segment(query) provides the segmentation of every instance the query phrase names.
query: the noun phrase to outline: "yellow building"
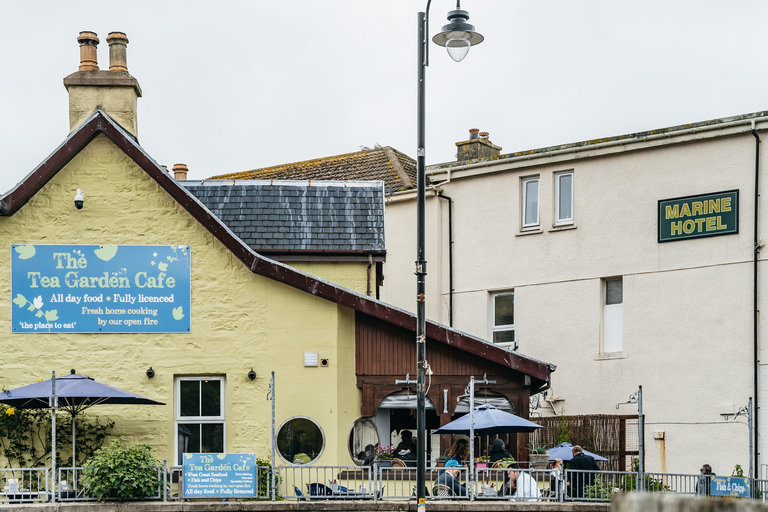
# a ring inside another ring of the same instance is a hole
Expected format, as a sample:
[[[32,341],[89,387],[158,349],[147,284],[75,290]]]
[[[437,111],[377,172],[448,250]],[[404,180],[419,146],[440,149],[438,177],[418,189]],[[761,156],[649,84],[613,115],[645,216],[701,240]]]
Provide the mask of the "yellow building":
[[[142,91],[125,66],[125,34],[110,33],[110,71],[98,70],[95,57],[96,33],[81,33],[81,69],[64,80],[70,95],[71,133],[58,148],[0,201],[0,238],[10,249],[3,258],[0,281],[7,307],[0,308],[0,325],[4,330],[1,388],[10,389],[74,369],[97,380],[164,402],[164,407],[99,406],[91,412],[117,421],[114,434],[152,447],[155,457],[177,463],[182,452],[245,452],[269,459],[271,451],[271,403],[267,398],[271,371],[275,376],[278,465],[298,461],[327,465],[360,463],[354,424],[374,424],[380,444],[390,444],[392,433],[410,427],[401,416],[385,415],[382,405],[388,398],[413,393],[413,385],[394,383],[415,371],[415,315],[258,254],[145,152],[137,140],[136,103]],[[434,323],[427,323],[427,353],[432,369],[428,426],[432,429],[450,420],[469,377],[486,374],[497,382],[483,392],[502,400],[518,414],[527,417],[529,396],[548,387],[553,366]]]

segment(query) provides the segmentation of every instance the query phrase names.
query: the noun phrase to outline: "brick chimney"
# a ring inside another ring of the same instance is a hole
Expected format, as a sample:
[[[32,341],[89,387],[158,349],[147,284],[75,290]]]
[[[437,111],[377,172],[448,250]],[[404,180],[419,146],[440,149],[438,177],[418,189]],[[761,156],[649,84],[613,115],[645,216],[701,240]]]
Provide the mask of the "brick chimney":
[[[462,161],[498,157],[502,148],[491,143],[488,138],[489,136],[488,132],[480,132],[479,129],[474,128],[469,130],[469,140],[454,143],[457,145],[457,161]]]
[[[188,168],[186,164],[175,164],[172,169],[174,176],[175,180],[186,180],[187,178]]]
[[[78,71],[64,78],[64,84],[69,94],[70,132],[73,131],[98,109],[103,111],[128,132],[138,138],[137,117],[137,99],[143,95],[137,80],[128,73],[126,54],[127,36],[121,32],[111,32],[106,39],[109,45],[110,63],[108,71],[99,69],[97,58],[97,47],[99,40],[95,32],[80,32],[77,39],[80,46],[80,63]]]

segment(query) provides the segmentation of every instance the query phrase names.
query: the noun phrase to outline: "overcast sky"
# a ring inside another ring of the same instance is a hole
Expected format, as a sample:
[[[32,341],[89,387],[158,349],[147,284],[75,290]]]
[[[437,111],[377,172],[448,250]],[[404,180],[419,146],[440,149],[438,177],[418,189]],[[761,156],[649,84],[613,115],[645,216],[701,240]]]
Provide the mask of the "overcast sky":
[[[4,0],[0,10],[0,191],[9,190],[49,155],[68,135],[68,98],[61,79],[78,69],[78,32],[88,30],[99,34],[99,67],[108,69],[107,33],[120,30],[128,35],[128,67],[143,89],[138,112],[139,142],[161,164],[187,163],[191,179],[357,151],[361,146],[388,145],[416,157],[417,13],[425,9],[426,0],[252,0],[248,1],[138,0],[124,2]],[[490,140],[505,153],[768,110],[768,66],[766,62],[768,1],[657,0],[638,2],[614,0],[464,0],[461,4],[484,39],[460,64],[451,61],[444,49],[431,44],[427,83],[427,164],[455,160],[455,141],[466,140],[470,127],[490,132]],[[430,37],[440,30],[456,0],[432,0]]]

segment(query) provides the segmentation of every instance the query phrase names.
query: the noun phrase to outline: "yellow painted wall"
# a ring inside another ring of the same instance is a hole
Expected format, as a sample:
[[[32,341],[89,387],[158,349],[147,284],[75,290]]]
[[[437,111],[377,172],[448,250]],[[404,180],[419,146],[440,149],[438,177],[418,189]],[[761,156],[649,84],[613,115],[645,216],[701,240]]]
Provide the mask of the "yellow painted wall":
[[[0,217],[0,240],[7,250],[0,253],[0,294],[6,306],[0,308],[3,362],[0,388],[9,389],[51,377],[51,369],[64,376],[72,368],[99,381],[166,402],[166,406],[96,406],[88,412],[93,416],[107,416],[117,422],[114,433],[134,443],[149,443],[156,458],[174,462],[174,377],[182,375],[224,375],[226,379],[226,447],[228,452],[253,452],[263,459],[270,456],[271,403],[266,399],[271,370],[276,372],[276,425],[297,414],[317,420],[326,435],[326,447],[317,464],[350,464],[346,443],[351,424],[359,415],[360,396],[354,377],[354,311],[252,273],[183,208],[102,134],[98,136],[12,217]],[[13,334],[11,329],[10,244],[52,244],[191,245],[192,265],[191,334]],[[329,367],[304,368],[303,352],[314,352],[329,360]],[[81,210],[74,209],[73,198],[77,187],[85,191],[85,207]],[[144,373],[151,365],[156,376],[149,380]],[[253,382],[246,375],[252,367],[258,375]]]
[[[362,262],[286,262],[286,264],[304,272],[364,294],[367,292],[367,271],[368,263]],[[371,270],[371,295],[375,297],[376,283],[376,265],[372,263]]]

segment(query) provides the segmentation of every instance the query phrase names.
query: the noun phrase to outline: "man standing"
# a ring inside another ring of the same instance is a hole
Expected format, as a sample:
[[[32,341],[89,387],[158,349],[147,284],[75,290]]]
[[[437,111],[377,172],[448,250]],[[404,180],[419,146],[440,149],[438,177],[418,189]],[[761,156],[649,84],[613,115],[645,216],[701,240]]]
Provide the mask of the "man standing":
[[[448,460],[445,464],[445,471],[441,473],[435,482],[435,485],[444,485],[450,488],[454,496],[467,496],[467,491],[464,485],[462,485],[459,479],[459,476],[461,472],[459,463],[454,460]]]
[[[706,496],[710,495],[710,484],[711,476],[714,474],[710,465],[704,464],[701,468],[697,483],[697,494],[700,495]]]
[[[573,457],[569,463],[569,470],[582,470],[588,472],[569,472],[569,485],[573,493],[573,497],[580,498],[584,497],[584,488],[594,484],[595,472],[599,470],[594,458],[583,453],[583,447],[576,445],[572,447]]]

